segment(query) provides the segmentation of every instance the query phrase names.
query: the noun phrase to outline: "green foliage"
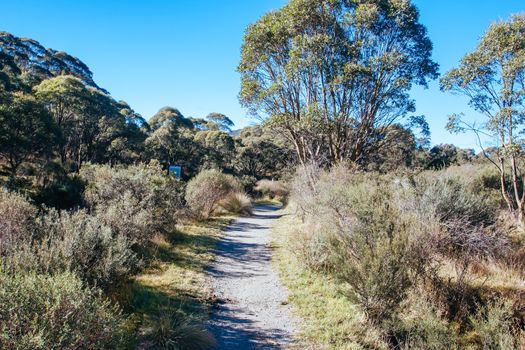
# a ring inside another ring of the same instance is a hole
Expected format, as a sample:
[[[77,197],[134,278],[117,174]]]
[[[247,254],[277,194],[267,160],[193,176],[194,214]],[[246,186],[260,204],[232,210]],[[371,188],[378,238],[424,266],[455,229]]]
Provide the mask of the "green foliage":
[[[44,80],[61,75],[68,74],[74,75],[88,85],[97,88],[98,87],[93,80],[93,74],[85,64],[80,60],[62,51],[58,51],[51,49],[47,49],[35,40],[27,38],[20,38],[6,32],[0,32],[0,52],[1,50],[0,69],[4,64],[9,69],[4,69],[10,79],[9,83],[11,90],[23,90],[35,85]]]
[[[140,262],[136,255],[131,249],[131,242],[126,236],[113,231],[96,217],[91,216],[82,210],[72,213],[51,211],[42,219],[40,239],[34,242],[16,256],[15,260],[22,259],[16,263],[24,266],[17,267],[27,270],[33,270],[51,273],[58,273],[66,271],[72,271],[85,282],[105,289],[126,282],[131,275],[136,272],[140,266]]]
[[[186,194],[185,198],[189,206],[195,214],[203,218],[208,218],[218,208],[220,201],[225,200],[230,194],[241,191],[239,182],[231,175],[225,174],[217,170],[204,170],[189,182],[186,188]]]
[[[37,209],[33,206],[23,197],[17,194],[0,190],[0,256],[14,252],[18,250],[22,244],[29,241],[32,237],[36,228],[35,219],[37,215]]]
[[[157,130],[159,128],[168,124],[172,124],[176,128],[184,128],[193,129],[193,124],[190,119],[185,118],[179,110],[175,108],[167,106],[160,109],[149,121],[150,126],[153,130]]]
[[[207,115],[206,118],[207,122],[219,130],[226,132],[231,132],[232,130],[231,129],[234,125],[233,121],[225,115],[223,114],[214,112]]]
[[[313,238],[309,239],[308,245],[316,257],[326,256],[320,260],[325,262],[329,271],[341,279],[351,287],[350,297],[360,304],[371,322],[383,322],[390,319],[395,313],[412,283],[409,277],[410,262],[409,245],[410,230],[412,221],[402,216],[393,196],[393,189],[386,181],[368,181],[358,176],[349,175],[348,170],[341,166],[322,176],[317,182],[314,194],[308,197],[309,203],[302,203],[307,220],[318,225]]]
[[[513,310],[511,305],[503,300],[499,300],[481,308],[471,319],[473,329],[472,331],[479,347],[483,349],[498,350],[508,350],[515,349],[519,346],[515,339],[516,333],[520,332],[513,320]],[[523,330],[521,335],[523,338]]]
[[[421,197],[419,203],[419,208],[422,217],[426,216],[435,218],[440,222],[448,226],[458,222],[463,225],[478,226],[487,226],[495,221],[495,214],[496,210],[488,205],[484,198],[475,193],[458,177],[444,176],[439,176],[435,177],[429,176],[429,179],[421,178],[418,187],[422,189]]]
[[[432,44],[427,36],[425,27],[419,23],[419,13],[411,1],[372,1],[356,2],[340,0],[327,2],[322,0],[292,0],[280,10],[268,13],[246,29],[238,70],[241,74],[240,101],[255,113],[260,112],[269,116],[268,126],[286,135],[292,142],[300,161],[304,164],[310,160],[326,159],[333,164],[347,159],[359,161],[372,135],[414,111],[414,103],[407,94],[413,84],[426,85],[428,79],[437,78],[437,65],[431,59]]]
[[[451,326],[443,316],[438,306],[433,304],[425,295],[424,291],[416,289],[409,294],[407,299],[402,306],[403,310],[395,324],[390,325],[395,332],[398,339],[401,344],[400,348],[404,349],[421,350],[437,350],[458,349],[458,338]]]
[[[519,169],[523,164],[524,160],[520,136],[525,120],[523,116],[525,112],[525,84],[523,83],[525,75],[525,15],[521,14],[512,16],[509,20],[493,23],[480,40],[475,50],[464,57],[458,67],[451,70],[441,79],[441,86],[442,90],[463,94],[468,97],[470,106],[485,116],[485,120],[481,123],[471,125],[461,120],[461,114],[454,114],[449,117],[448,129],[454,132],[473,131],[481,141],[480,135],[490,138],[494,144],[500,145],[496,150],[497,160],[491,160],[493,164],[500,172],[501,191],[508,208],[516,214],[522,222],[525,222],[525,203],[520,183],[523,183],[523,177]],[[512,178],[512,185],[509,189],[506,185],[506,178]]]
[[[14,178],[17,174],[17,170],[23,163],[35,158],[51,156],[52,152],[50,146],[58,142],[59,138],[60,132],[49,113],[30,95],[15,94],[6,104],[0,104],[0,159],[4,159],[10,174]]]
[[[135,244],[142,245],[146,244],[156,231],[171,230],[177,221],[177,215],[182,205],[181,185],[177,180],[166,176],[164,171],[157,164],[153,164],[113,168],[106,166],[86,166],[81,172],[81,176],[88,184],[84,195],[86,204],[99,220],[112,228],[114,232],[124,236]]]
[[[242,129],[236,139],[236,153],[233,162],[233,167],[237,174],[241,174],[259,179],[267,177],[272,178],[280,178],[295,165],[294,153],[283,138],[276,134],[271,132],[266,128],[259,126],[252,126]]]
[[[195,134],[194,140],[200,144],[204,149],[202,163],[202,167],[206,168],[225,169],[231,169],[232,165],[232,161],[235,151],[235,144],[233,139],[230,135],[223,131],[213,130],[208,131],[200,131]]]
[[[44,350],[53,349],[90,349],[94,350],[117,349],[121,348],[125,345],[123,329],[125,320],[118,308],[113,306],[94,289],[86,288],[80,280],[72,274],[66,273],[52,276],[33,274],[20,274],[10,275],[0,270],[0,348],[8,350],[40,349]]]

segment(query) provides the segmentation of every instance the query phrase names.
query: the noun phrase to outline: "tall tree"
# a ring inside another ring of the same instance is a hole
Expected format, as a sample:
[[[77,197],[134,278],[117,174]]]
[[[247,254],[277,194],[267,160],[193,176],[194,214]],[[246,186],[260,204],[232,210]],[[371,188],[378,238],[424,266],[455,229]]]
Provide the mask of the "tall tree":
[[[25,95],[20,93],[16,93],[5,103],[0,105],[0,156],[6,163],[10,177],[14,179],[20,166],[25,162],[31,160],[36,161],[40,157],[51,156],[53,147],[57,142],[60,135],[59,130],[54,122],[52,117],[44,107],[30,95]]]
[[[230,118],[223,114],[214,112],[209,114],[208,114],[205,119],[207,120],[209,125],[210,124],[215,125],[218,130],[226,132],[231,132],[232,130],[231,129],[234,125],[234,123]]]
[[[517,215],[521,222],[525,223],[525,189],[523,185],[525,178],[525,165],[523,141],[520,137],[525,123],[525,15],[514,15],[507,21],[492,24],[482,38],[474,51],[463,58],[458,68],[452,69],[441,79],[441,86],[443,90],[466,95],[470,100],[470,106],[485,116],[484,122],[480,125],[470,124],[462,120],[460,115],[451,115],[447,126],[451,131],[458,132],[469,130],[475,132],[479,137],[481,148],[482,132],[498,145],[495,160],[484,151],[488,159],[498,168],[500,175],[501,193],[509,209]],[[507,187],[508,180],[512,183],[511,188]]]
[[[64,141],[59,150],[60,158],[64,164],[67,160],[75,159],[75,154],[74,150],[75,146],[78,142],[78,132],[79,124],[85,109],[89,105],[90,94],[83,82],[78,78],[71,76],[61,76],[54,78],[45,80],[34,88],[35,95],[40,102],[44,105],[53,116],[57,124],[61,129],[64,137]]]
[[[325,157],[331,164],[347,159],[355,162],[360,160],[372,133],[382,128],[387,128],[414,110],[414,102],[407,95],[413,84],[426,86],[428,78],[437,78],[437,64],[431,60],[432,44],[427,36],[425,27],[418,22],[419,16],[417,9],[407,0],[291,0],[289,4],[280,10],[267,14],[247,29],[242,48],[241,60],[238,69],[241,74],[242,85],[240,96],[242,104],[268,118],[267,124],[283,132],[293,144],[301,162]]]
[[[151,128],[155,130],[166,124],[171,123],[177,128],[180,127],[191,129],[193,129],[194,125],[190,119],[184,117],[182,113],[178,109],[171,107],[167,106],[160,109],[148,122]]]

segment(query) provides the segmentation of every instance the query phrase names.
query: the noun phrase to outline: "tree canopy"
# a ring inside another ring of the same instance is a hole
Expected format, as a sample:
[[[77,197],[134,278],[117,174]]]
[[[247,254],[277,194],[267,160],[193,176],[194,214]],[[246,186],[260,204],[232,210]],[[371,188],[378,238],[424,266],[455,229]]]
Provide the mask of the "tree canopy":
[[[414,111],[414,101],[407,95],[413,84],[426,86],[428,79],[437,78],[437,64],[431,60],[432,45],[427,35],[425,27],[419,23],[419,13],[409,0],[390,1],[369,0],[365,1],[337,0],[333,1],[313,0],[292,0],[287,6],[264,16],[247,29],[242,48],[241,61],[237,70],[241,73],[242,84],[240,99],[243,105],[267,119],[267,123],[277,130],[281,130],[293,144],[301,162],[318,159],[325,159],[332,164],[347,159],[357,162],[362,156],[370,135],[380,128],[385,128]]]
[[[470,105],[477,111],[483,114],[486,118],[481,125],[471,125],[462,120],[460,115],[454,114],[449,117],[448,127],[451,131],[458,132],[470,130],[481,136],[481,132],[497,143],[495,162],[487,155],[488,159],[499,169],[501,181],[501,192],[510,210],[517,212],[522,221],[525,221],[525,188],[521,185],[525,176],[524,172],[525,168],[524,145],[521,133],[525,124],[525,15],[514,15],[509,21],[493,23],[481,39],[476,49],[464,57],[458,67],[451,70],[441,79],[441,86],[443,90],[462,94],[468,96]],[[508,178],[513,184],[510,189],[506,184]]]

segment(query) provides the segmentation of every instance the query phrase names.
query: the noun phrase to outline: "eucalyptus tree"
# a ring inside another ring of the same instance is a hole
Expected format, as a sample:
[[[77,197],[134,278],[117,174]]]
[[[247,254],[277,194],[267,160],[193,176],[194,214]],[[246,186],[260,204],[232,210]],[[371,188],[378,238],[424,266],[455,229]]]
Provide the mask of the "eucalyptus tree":
[[[204,130],[200,131],[197,131],[193,139],[202,146],[204,151],[202,162],[204,167],[209,168],[223,170],[231,170],[233,159],[235,155],[235,143],[233,138],[226,132],[218,130]]]
[[[301,163],[325,157],[332,164],[347,159],[356,162],[360,160],[372,134],[397,122],[414,111],[414,102],[407,94],[414,84],[426,86],[428,80],[437,77],[438,65],[431,60],[432,45],[424,26],[419,23],[419,12],[409,0],[291,0],[289,4],[277,11],[270,12],[248,27],[244,39],[239,67],[242,85],[240,95],[241,103],[266,120],[267,125],[283,133],[293,145]]]
[[[219,113],[214,112],[209,114],[205,118],[207,122],[208,120],[208,128],[210,128],[210,123],[212,125],[211,126],[215,126],[218,130],[225,132],[231,132],[232,130],[231,128],[235,125],[233,121],[228,117],[221,113]]]
[[[486,119],[479,125],[466,123],[458,114],[450,115],[447,127],[454,132],[472,131],[476,133],[483,148],[482,140],[488,137],[497,147],[492,157],[484,151],[485,156],[498,168],[500,175],[501,193],[509,209],[517,215],[521,221],[525,223],[525,172],[524,144],[522,138],[522,132],[525,125],[525,15],[514,15],[508,21],[493,23],[481,39],[475,50],[464,57],[458,67],[449,71],[441,80],[442,89],[467,96],[473,109],[481,113]],[[506,186],[509,181],[512,186]]]
[[[74,159],[76,155],[75,149],[78,142],[78,134],[79,124],[85,109],[89,105],[90,94],[84,83],[79,79],[75,77],[66,75],[45,80],[33,88],[36,97],[46,108],[50,112],[59,128],[62,130],[63,138],[63,143],[58,146],[61,160],[64,163],[68,160]]]
[[[160,109],[155,115],[151,117],[148,123],[153,130],[157,129],[164,125],[171,123],[176,127],[181,127],[191,129],[195,128],[192,121],[184,116],[178,109],[171,107],[167,106]]]
[[[46,109],[33,97],[29,95],[20,93],[15,93],[4,103],[0,104],[0,156],[5,162],[10,178],[14,179],[20,166],[27,161],[38,161],[40,157],[50,157],[52,154],[52,145],[56,143],[60,136],[60,131],[54,122],[52,117]]]

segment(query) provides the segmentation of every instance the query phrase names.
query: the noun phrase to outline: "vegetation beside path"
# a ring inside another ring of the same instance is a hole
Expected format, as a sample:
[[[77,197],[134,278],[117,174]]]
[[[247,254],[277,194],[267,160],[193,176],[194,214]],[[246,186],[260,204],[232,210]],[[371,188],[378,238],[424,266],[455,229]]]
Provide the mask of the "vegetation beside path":
[[[171,332],[179,332],[179,338],[185,337],[181,343],[185,348],[194,349],[205,349],[210,347],[214,342],[213,338],[200,326],[207,318],[213,302],[211,297],[212,291],[206,279],[205,269],[214,259],[213,249],[221,236],[221,232],[231,221],[232,217],[217,217],[204,222],[197,222],[189,224],[178,225],[176,231],[154,239],[154,247],[152,252],[155,256],[155,260],[151,266],[135,278],[129,291],[128,306],[133,313],[140,316],[143,326],[139,331],[142,335],[151,334],[155,342],[161,344],[165,343]],[[179,322],[178,327],[174,327],[173,322]]]

